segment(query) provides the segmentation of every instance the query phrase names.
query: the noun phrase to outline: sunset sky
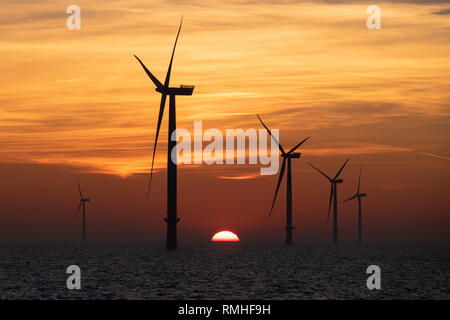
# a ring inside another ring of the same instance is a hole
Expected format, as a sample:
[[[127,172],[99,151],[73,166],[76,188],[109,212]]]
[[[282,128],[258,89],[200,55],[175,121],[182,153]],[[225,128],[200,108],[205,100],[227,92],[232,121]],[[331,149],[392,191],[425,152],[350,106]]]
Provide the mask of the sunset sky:
[[[5,0],[0,11],[0,202],[0,241],[43,240],[78,240],[80,231],[79,222],[72,219],[79,201],[75,181],[78,174],[86,195],[92,199],[87,207],[88,238],[94,240],[164,242],[165,235],[167,124],[168,107],[165,114],[156,156],[156,172],[149,201],[145,197],[159,106],[160,95],[132,55],[137,54],[152,72],[163,82],[181,15],[184,20],[174,60],[171,85],[196,85],[193,96],[177,97],[177,127],[192,130],[194,120],[203,120],[203,129],[262,129],[255,115],[259,113],[269,127],[280,129],[280,143],[288,150],[306,136],[313,137],[301,147],[302,158],[293,160],[293,214],[295,243],[330,242],[332,224],[326,225],[329,183],[306,164],[308,160],[332,176],[347,157],[352,159],[343,173],[344,183],[337,192],[340,200],[355,193],[360,162],[364,164],[361,190],[369,195],[363,201],[365,240],[377,242],[448,242],[450,237],[450,4],[446,1],[268,1],[222,1],[218,0],[176,1],[55,1]],[[208,241],[215,232],[225,229],[235,231],[242,241],[284,242],[285,180],[282,186],[272,217],[267,218],[278,176],[260,176],[260,165],[184,165],[179,167],[179,242]],[[340,238],[348,242],[355,241],[357,232],[356,202],[339,204]],[[371,3],[381,7],[381,30],[368,30],[366,9]],[[81,30],[68,30],[66,7],[76,3],[81,9]]]

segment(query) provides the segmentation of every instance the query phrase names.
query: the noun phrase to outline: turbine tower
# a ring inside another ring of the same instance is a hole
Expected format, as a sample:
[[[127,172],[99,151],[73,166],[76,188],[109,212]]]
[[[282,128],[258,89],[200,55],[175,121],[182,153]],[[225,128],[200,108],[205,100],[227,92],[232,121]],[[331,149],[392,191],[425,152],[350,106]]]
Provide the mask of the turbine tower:
[[[176,145],[176,141],[171,140],[172,134],[176,129],[176,116],[175,97],[178,95],[192,95],[194,86],[179,85],[181,87],[169,87],[172,64],[176,46],[182,25],[182,19],[178,30],[165,80],[163,84],[152,74],[137,56],[135,57],[139,62],[148,76],[156,86],[155,90],[161,94],[161,99],[157,127],[153,152],[150,178],[147,193],[148,199],[151,185],[156,148],[167,95],[169,96],[169,119],[168,142],[167,165],[167,218],[165,218],[167,225],[167,234],[166,247],[169,249],[176,249],[177,245],[177,223],[179,219],[177,216],[177,169],[176,158],[171,161],[171,151]],[[176,152],[174,156],[176,157]]]
[[[78,177],[77,178],[78,188],[80,196],[80,202],[75,214],[75,219],[78,214],[82,206],[83,211],[82,222],[82,241],[85,242],[86,236],[86,209],[85,211],[86,202],[88,202],[91,200],[88,198],[83,198],[82,192],[81,190],[80,183]]]
[[[327,224],[329,220],[331,207],[333,201],[333,243],[337,244],[338,240],[338,222],[337,199],[337,184],[343,183],[343,179],[338,179],[339,176],[347,163],[351,159],[347,159],[341,167],[337,173],[334,178],[331,178],[319,169],[310,163],[308,164],[328,179],[331,184],[331,187],[328,214],[327,220]]]
[[[359,175],[357,191],[356,192],[353,196],[344,201],[345,202],[352,200],[356,198],[358,201],[358,242],[362,242],[362,216],[361,203],[361,199],[362,197],[366,197],[366,193],[360,193],[360,186],[362,167],[362,163],[361,163]]]
[[[292,244],[292,230],[295,229],[292,225],[292,184],[291,163],[291,159],[296,159],[300,158],[301,154],[294,152],[297,148],[310,138],[309,136],[300,142],[293,148],[286,153],[281,145],[272,134],[271,132],[263,122],[259,116],[257,115],[258,118],[261,123],[268,132],[272,138],[278,145],[281,152],[281,156],[283,160],[273,201],[269,216],[271,215],[279,189],[281,183],[285,172],[286,161],[288,165],[287,171],[286,204],[286,244],[288,245]]]

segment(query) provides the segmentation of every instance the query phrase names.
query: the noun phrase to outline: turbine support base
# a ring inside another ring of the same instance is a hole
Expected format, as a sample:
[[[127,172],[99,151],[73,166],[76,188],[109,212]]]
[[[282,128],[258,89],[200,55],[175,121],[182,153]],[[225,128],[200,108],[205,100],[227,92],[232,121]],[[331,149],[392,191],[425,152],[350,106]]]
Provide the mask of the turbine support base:
[[[166,218],[164,220],[166,221],[167,225],[167,231],[166,248],[169,249],[176,249],[177,247],[177,224],[180,219],[178,218],[173,219],[175,218],[170,219]]]

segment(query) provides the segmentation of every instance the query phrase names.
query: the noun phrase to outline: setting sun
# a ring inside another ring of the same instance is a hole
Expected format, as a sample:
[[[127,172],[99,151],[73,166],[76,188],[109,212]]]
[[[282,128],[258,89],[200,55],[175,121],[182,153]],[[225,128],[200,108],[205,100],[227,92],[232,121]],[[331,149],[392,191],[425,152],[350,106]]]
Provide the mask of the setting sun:
[[[211,240],[214,241],[228,241],[235,242],[239,241],[239,237],[234,233],[230,231],[221,231],[219,232],[218,232],[213,236]]]

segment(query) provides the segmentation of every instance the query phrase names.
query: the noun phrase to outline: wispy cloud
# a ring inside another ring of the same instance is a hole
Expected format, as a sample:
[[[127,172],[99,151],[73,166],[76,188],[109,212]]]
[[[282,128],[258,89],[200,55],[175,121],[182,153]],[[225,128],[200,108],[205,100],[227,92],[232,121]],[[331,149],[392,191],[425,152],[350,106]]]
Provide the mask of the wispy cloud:
[[[421,154],[432,157],[441,159],[446,160],[450,160],[450,158],[449,158],[442,156],[429,153],[423,152],[418,152]]]
[[[362,145],[358,146],[350,147],[334,148],[312,149],[304,149],[305,153],[309,155],[317,156],[340,155],[345,155],[368,154],[382,153],[403,152],[410,152],[412,149],[401,147],[396,147],[385,145]]]
[[[259,174],[246,174],[248,175],[244,175],[228,176],[218,176],[219,179],[230,180],[242,180],[255,179],[261,177],[261,175]]]
[[[442,15],[446,15],[450,14],[450,9],[444,9],[440,10],[432,12],[433,14]]]

